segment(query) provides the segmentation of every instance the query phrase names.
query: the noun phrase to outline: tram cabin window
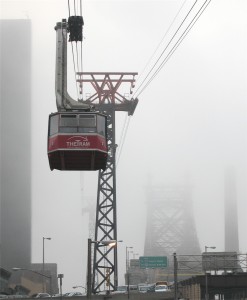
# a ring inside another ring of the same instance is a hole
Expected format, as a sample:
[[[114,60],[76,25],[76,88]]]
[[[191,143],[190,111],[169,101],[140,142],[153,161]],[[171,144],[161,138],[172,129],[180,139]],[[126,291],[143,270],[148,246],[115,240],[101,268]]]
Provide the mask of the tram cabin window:
[[[96,132],[96,119],[95,115],[80,115],[79,118],[79,132]]]
[[[50,116],[49,132],[49,136],[53,135],[59,132],[60,133],[97,133],[103,136],[106,136],[106,119],[104,116],[96,114],[55,114],[52,116]]]
[[[105,136],[106,134],[106,123],[105,125],[106,120],[105,117],[104,117],[100,115],[98,115],[97,118],[97,132],[102,135]]]
[[[61,115],[60,119],[60,123],[59,132],[66,133],[73,133],[77,132],[77,116],[75,115]]]
[[[58,115],[54,115],[50,117],[50,121],[49,136],[56,134],[57,132],[58,134],[58,123],[59,117]]]

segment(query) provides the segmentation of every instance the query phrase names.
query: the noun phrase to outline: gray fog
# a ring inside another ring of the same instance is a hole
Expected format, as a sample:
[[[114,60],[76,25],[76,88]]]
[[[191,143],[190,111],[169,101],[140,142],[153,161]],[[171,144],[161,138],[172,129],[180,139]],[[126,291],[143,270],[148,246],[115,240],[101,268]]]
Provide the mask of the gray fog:
[[[143,256],[145,237],[147,194],[154,186],[189,183],[192,188],[194,215],[198,237],[202,252],[205,245],[216,246],[216,251],[224,251],[224,172],[230,166],[234,168],[236,176],[240,253],[247,253],[246,227],[247,195],[247,21],[247,2],[243,0],[212,0],[186,37],[156,77],[139,96],[139,103],[129,125],[117,166],[117,198],[118,236],[123,242],[118,244],[119,278],[120,284],[124,283],[125,259],[125,246],[133,246],[133,252]],[[1,18],[30,18],[32,22],[32,205],[32,263],[42,263],[42,237],[52,237],[45,244],[45,262],[58,263],[58,273],[64,273],[64,292],[71,291],[74,285],[85,285],[88,229],[88,215],[85,210],[90,202],[96,203],[97,181],[97,172],[72,172],[50,171],[47,156],[47,137],[48,115],[56,111],[55,92],[55,55],[56,45],[55,24],[68,16],[67,0],[35,0],[1,1]],[[143,76],[137,79],[136,88],[150,69],[185,16],[193,2],[189,0],[131,1],[95,1],[83,0],[84,33],[83,50],[83,71],[136,72]],[[117,141],[119,145],[125,118],[124,113],[117,113]],[[75,98],[73,73],[68,80],[69,93]],[[163,40],[165,34],[182,5],[180,13]],[[144,69],[151,56],[151,63]]]

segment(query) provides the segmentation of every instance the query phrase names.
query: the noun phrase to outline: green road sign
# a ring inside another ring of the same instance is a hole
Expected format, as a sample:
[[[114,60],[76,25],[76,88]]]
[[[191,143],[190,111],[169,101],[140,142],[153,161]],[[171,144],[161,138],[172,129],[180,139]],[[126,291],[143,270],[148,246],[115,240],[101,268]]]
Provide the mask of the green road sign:
[[[139,258],[140,268],[164,268],[168,266],[168,261],[166,256],[142,256],[140,257]]]

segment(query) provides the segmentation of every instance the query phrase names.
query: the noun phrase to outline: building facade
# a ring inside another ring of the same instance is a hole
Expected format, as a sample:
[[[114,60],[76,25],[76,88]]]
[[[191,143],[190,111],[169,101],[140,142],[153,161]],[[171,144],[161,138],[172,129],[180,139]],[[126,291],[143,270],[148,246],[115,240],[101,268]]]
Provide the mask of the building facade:
[[[0,220],[0,266],[8,270],[14,267],[30,268],[31,258],[31,20],[0,20],[0,91],[0,140],[1,144],[0,157]]]

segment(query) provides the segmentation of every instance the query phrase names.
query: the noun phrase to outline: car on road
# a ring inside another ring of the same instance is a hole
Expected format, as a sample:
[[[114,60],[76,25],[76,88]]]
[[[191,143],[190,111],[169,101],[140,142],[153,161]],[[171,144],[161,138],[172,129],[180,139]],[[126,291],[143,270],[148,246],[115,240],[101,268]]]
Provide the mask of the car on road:
[[[68,297],[81,296],[86,295],[80,292],[72,292],[67,295]]]
[[[141,285],[143,286],[139,286],[139,288],[138,288],[140,293],[147,293],[150,287],[149,285]]]
[[[38,294],[34,294],[30,297],[33,298],[49,298],[52,296],[50,294],[46,293],[36,293]]]
[[[127,294],[128,292],[128,286],[127,285],[123,285],[121,286],[117,286],[117,289],[116,290],[111,293],[113,294]]]
[[[168,290],[168,289],[167,285],[156,285],[155,288],[155,292],[167,292]]]

